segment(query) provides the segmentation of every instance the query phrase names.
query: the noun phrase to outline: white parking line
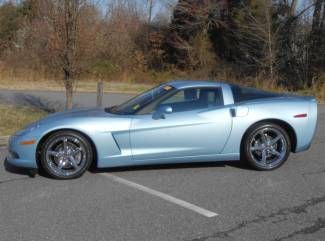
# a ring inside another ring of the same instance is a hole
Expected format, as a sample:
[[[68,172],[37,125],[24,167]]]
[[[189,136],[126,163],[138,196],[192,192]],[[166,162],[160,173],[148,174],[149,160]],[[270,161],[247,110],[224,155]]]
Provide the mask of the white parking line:
[[[134,188],[150,194],[157,197],[175,204],[200,214],[204,216],[209,218],[217,216],[218,214],[190,203],[174,197],[169,195],[152,189],[147,187],[125,179],[111,174],[105,173],[101,173],[101,175],[114,181]]]

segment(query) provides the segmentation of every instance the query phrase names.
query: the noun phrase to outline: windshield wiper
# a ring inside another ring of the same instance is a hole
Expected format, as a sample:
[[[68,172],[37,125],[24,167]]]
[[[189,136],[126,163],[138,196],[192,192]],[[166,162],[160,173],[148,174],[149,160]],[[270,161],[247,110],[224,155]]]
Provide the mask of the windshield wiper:
[[[116,109],[119,107],[115,105],[115,106],[110,107],[106,107],[105,110],[107,113],[115,114],[120,115],[125,115],[129,114],[129,113],[116,110]]]
[[[115,108],[116,108],[116,104],[115,106],[107,107],[104,109],[106,111],[104,112],[113,113]]]

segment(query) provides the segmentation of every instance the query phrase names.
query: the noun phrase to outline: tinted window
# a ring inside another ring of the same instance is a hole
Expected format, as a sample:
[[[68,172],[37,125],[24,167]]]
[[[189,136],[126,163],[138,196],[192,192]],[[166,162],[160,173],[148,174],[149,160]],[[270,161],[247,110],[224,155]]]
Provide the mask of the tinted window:
[[[175,88],[169,85],[162,85],[156,87],[141,94],[122,104],[121,105],[106,109],[109,112],[116,114],[134,114],[149,105],[153,102],[162,98],[165,96],[167,96],[175,90]]]
[[[219,106],[223,105],[223,100],[221,88],[194,88],[190,89],[179,90],[176,94],[170,97],[159,103],[159,107],[164,105],[168,105],[172,107],[173,111],[174,112],[187,111],[191,110],[207,108],[212,107]]]
[[[173,104],[186,102],[197,101],[199,98],[199,89],[184,89],[186,90],[181,90],[176,93],[172,96],[161,102],[160,104]]]
[[[253,88],[241,87],[237,86],[233,85],[235,86],[231,86],[232,92],[234,97],[234,101],[235,103],[244,101],[257,99],[264,98],[269,98],[278,96],[278,94],[264,91],[255,89]]]

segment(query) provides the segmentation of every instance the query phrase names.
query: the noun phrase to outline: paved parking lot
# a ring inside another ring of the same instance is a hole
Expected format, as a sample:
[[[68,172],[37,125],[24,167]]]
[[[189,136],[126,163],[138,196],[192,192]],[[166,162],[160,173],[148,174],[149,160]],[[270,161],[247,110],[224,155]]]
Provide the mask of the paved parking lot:
[[[325,241],[325,105],[319,108],[319,122],[317,134],[312,147],[309,151],[292,155],[280,169],[270,172],[259,172],[251,170],[239,163],[221,163],[177,165],[100,170],[85,175],[79,179],[67,181],[52,180],[38,175],[31,179],[25,172],[15,173],[6,171],[2,164],[0,168],[0,241],[31,240],[107,241],[185,240],[192,241],[229,240],[267,241],[298,240],[313,240]],[[6,149],[0,151],[0,161],[5,159]],[[204,215],[204,210],[217,215]]]

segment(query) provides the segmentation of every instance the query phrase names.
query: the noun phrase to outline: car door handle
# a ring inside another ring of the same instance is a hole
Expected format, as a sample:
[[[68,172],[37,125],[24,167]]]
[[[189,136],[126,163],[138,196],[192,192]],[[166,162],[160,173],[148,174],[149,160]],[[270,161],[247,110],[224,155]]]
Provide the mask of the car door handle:
[[[234,108],[231,108],[230,110],[231,116],[234,117],[243,117],[248,115],[249,109],[247,106],[238,106]]]
[[[230,108],[230,113],[232,117],[236,117],[236,109],[234,108]]]

